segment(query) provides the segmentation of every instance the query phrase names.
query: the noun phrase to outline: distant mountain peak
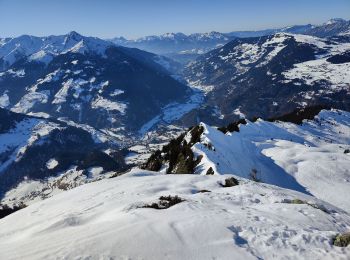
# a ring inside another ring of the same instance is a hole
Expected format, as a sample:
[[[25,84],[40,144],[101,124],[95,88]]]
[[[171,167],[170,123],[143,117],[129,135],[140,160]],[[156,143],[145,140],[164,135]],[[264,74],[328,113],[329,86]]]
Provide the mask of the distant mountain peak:
[[[73,30],[72,32],[71,30],[68,34],[68,35],[73,36],[80,36],[82,35],[77,32]]]
[[[342,23],[346,22],[346,20],[342,18],[333,18],[329,20],[324,24],[326,25],[330,25],[338,23]]]
[[[166,33],[162,35],[161,36],[161,37],[168,38],[182,37],[186,37],[186,35],[180,32],[176,33]]]
[[[78,33],[74,31],[69,32],[67,35],[66,35],[63,43],[66,45],[67,43],[72,42],[80,42],[84,37]]]
[[[43,61],[42,59],[44,56],[46,61],[51,60],[46,57],[50,57],[64,53],[70,52],[94,52],[103,55],[107,47],[114,45],[110,42],[94,37],[86,37],[74,31],[72,31],[67,34],[57,36],[53,35],[46,37],[39,37],[27,35],[22,35],[18,37],[9,39],[4,39],[0,40],[0,59],[5,60],[5,67],[11,65],[20,58],[31,56],[31,60]],[[37,55],[30,56],[34,54]]]
[[[83,36],[75,31],[72,31],[68,33],[67,36],[68,38],[73,39],[79,41],[83,38]]]

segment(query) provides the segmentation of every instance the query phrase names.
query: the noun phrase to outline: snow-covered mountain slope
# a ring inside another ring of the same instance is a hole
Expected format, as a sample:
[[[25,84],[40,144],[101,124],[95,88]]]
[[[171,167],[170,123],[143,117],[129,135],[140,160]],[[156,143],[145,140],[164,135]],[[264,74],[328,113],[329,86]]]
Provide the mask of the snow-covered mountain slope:
[[[0,200],[6,204],[17,204],[39,198],[45,198],[55,193],[54,191],[65,190],[96,179],[108,171],[125,171],[126,166],[118,145],[114,140],[100,131],[82,126],[72,125],[59,121],[28,116],[11,112],[0,108]],[[4,194],[10,190],[13,191],[9,194]]]
[[[18,60],[0,73],[0,107],[5,107],[19,113],[45,113],[54,118],[62,118],[81,124],[86,124],[112,133],[121,140],[130,131],[138,131],[141,126],[160,113],[163,107],[175,102],[186,102],[192,91],[184,84],[180,82],[173,76],[176,71],[178,64],[166,58],[139,50],[112,46],[112,43],[95,38],[85,37],[74,32],[66,36],[53,36],[37,38],[19,37],[8,42],[9,45],[12,41],[19,42],[23,55]],[[41,51],[50,51],[52,46],[62,52],[51,51],[54,55],[51,60],[45,63],[40,60],[34,60],[30,58],[37,49]],[[75,45],[70,42],[84,43],[83,51],[76,51]],[[33,43],[33,48],[22,38],[29,38],[34,42],[41,41],[41,45]],[[0,49],[3,51],[10,50],[8,45],[4,44]],[[65,44],[56,39],[61,39]]]
[[[258,116],[266,118],[274,116],[278,113],[282,114],[287,113],[298,107],[322,104],[347,110],[350,109],[350,74],[348,53],[350,49],[350,40],[341,36],[325,39],[304,35],[296,35],[283,33],[265,37],[238,39],[234,40],[222,47],[203,55],[186,67],[185,72],[185,77],[194,84],[210,88],[212,92],[209,96],[207,104],[211,106],[212,111],[217,111],[216,117],[221,116],[225,122],[233,121],[238,118],[235,111],[239,111],[249,117]],[[209,118],[201,118],[202,121],[210,122]]]
[[[313,35],[313,36],[322,37],[327,37],[334,36],[339,34],[343,34],[349,32],[350,28],[350,21],[345,20],[340,18],[333,18],[323,24],[315,26],[305,31],[304,34]]]
[[[120,177],[87,184],[32,205],[0,220],[0,258],[9,260],[16,259],[273,259],[346,259],[350,257],[350,249],[332,246],[332,239],[336,234],[348,231],[350,224],[350,218],[347,213],[322,201],[298,192],[279,188],[275,186],[239,179],[239,185],[227,188],[221,186],[227,176],[175,175],[161,175],[145,171],[135,170]],[[159,196],[177,195],[185,201],[166,209],[141,208],[159,200]]]
[[[350,113],[337,110],[323,110],[312,120],[306,121],[301,125],[285,122],[271,122],[260,120],[253,122],[243,120],[238,127],[239,131],[225,134],[217,129],[204,124],[191,130],[185,135],[180,136],[177,141],[173,141],[160,152],[154,154],[144,167],[149,169],[165,171],[173,173],[222,174],[234,174],[242,177],[254,179],[267,183],[313,195],[347,211],[350,212],[350,204],[348,198],[350,194]]]

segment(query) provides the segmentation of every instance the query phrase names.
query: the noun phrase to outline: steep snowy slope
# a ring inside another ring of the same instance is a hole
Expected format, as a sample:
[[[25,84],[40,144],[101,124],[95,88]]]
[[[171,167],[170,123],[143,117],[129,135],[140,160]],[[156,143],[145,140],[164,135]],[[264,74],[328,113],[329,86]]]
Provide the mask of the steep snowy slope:
[[[180,136],[178,140],[163,148],[162,153],[158,152],[151,157],[145,167],[149,169],[166,171],[170,173],[186,173],[211,174],[235,174],[242,177],[249,178],[310,194],[344,209],[350,213],[350,203],[348,199],[350,194],[350,113],[336,110],[329,111],[323,110],[312,120],[306,121],[301,125],[284,122],[269,122],[258,119],[255,123],[243,120],[239,126],[239,131],[225,134],[217,129],[204,124],[191,130],[186,135]]]
[[[161,175],[145,171],[136,170],[123,176],[85,185],[30,206],[0,220],[0,258],[9,260],[14,259],[273,259],[346,259],[350,257],[350,249],[332,246],[332,239],[336,234],[346,232],[350,227],[350,216],[341,210],[307,195],[265,184],[239,179],[240,185],[228,188],[220,186],[227,176],[175,175]],[[178,195],[184,201],[167,209],[142,208],[146,205],[158,201],[159,196]]]

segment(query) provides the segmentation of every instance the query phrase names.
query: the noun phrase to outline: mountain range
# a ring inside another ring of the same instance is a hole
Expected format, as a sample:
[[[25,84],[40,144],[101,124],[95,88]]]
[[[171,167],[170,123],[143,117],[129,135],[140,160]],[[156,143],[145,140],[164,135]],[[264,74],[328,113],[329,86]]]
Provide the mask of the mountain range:
[[[333,19],[321,25],[302,25],[261,31],[193,34],[171,33],[160,36],[149,36],[134,40],[119,38],[108,40],[84,36],[73,31],[65,35],[38,37],[26,35],[0,39],[0,259],[283,259],[349,259],[350,195],[350,46],[349,21]]]
[[[156,54],[135,48],[116,45],[110,41],[84,36],[74,32],[58,36],[37,37],[25,35],[15,38],[4,38],[0,40],[0,105],[1,109],[0,138],[0,178],[2,185],[0,191],[6,204],[13,205],[22,202],[29,204],[38,199],[45,198],[69,188],[110,176],[111,172],[118,173],[146,162],[149,156],[187,128],[202,122],[219,127],[241,119],[255,120],[258,116],[264,119],[283,115],[297,109],[313,106],[350,110],[349,73],[350,36],[347,32],[348,21],[334,19],[320,26],[295,26],[268,33],[264,36],[241,38],[237,36],[215,33],[186,35],[182,34],[148,37],[133,42],[140,44],[146,41],[152,43]],[[168,52],[175,48],[176,54],[189,48],[202,49],[189,59],[187,64],[172,60]],[[46,149],[51,151],[40,156]],[[78,147],[76,152],[71,146]],[[84,151],[77,152],[82,146]]]
[[[310,35],[318,37],[328,37],[343,33],[348,33],[350,30],[350,21],[339,18],[331,19],[325,23],[320,25],[313,25],[309,24],[305,25],[297,25],[279,28],[253,31],[237,31],[226,33],[215,32],[215,31],[208,33],[196,33],[188,35],[181,33],[168,33],[158,36],[147,36],[131,40],[126,39],[123,37],[117,37],[110,40],[112,42],[118,45],[137,48],[169,57],[179,62],[184,63],[188,62],[199,56],[199,55],[221,46],[236,38],[241,38],[258,37],[270,35],[278,33],[285,33]]]
[[[160,112],[161,108],[175,101],[181,101],[191,94],[191,89],[184,84],[174,79],[169,71],[175,63],[166,58],[139,50],[115,46],[108,42],[95,38],[81,36],[74,32],[62,36],[36,37],[24,36],[7,41],[0,48],[4,68],[0,75],[0,96],[1,106],[19,113],[46,114],[47,117],[60,118],[73,121],[80,124],[88,124],[94,127],[118,134],[119,130],[124,129],[132,131],[141,126]]]

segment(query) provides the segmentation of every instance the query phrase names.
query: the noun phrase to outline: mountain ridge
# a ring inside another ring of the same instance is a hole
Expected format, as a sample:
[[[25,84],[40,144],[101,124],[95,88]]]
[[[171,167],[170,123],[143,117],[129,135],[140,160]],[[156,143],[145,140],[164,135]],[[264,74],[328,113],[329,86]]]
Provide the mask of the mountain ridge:
[[[305,25],[295,25],[279,28],[250,31],[238,31],[223,33],[213,31],[208,33],[194,33],[190,34],[178,33],[167,33],[160,35],[156,35],[146,36],[135,39],[127,39],[123,37],[118,37],[110,39],[110,41],[118,45],[129,47],[134,47],[159,54],[161,54],[174,59],[180,62],[185,63],[193,59],[199,55],[221,46],[236,38],[260,37],[280,33],[302,34],[323,37],[328,37],[347,32],[350,30],[350,21],[338,18],[334,18],[322,24],[318,25],[307,24]]]
[[[225,128],[216,128],[203,123],[191,128],[177,138],[172,140],[160,150],[155,152],[142,167],[147,170],[158,171],[165,174],[181,174],[218,175],[232,173],[241,177],[275,185],[281,187],[294,190],[315,196],[344,209],[350,212],[350,205],[337,190],[343,190],[347,188],[348,173],[347,169],[350,165],[347,152],[350,140],[350,113],[338,110],[324,110],[320,107],[313,107],[295,111],[281,118],[267,121],[257,118],[255,122],[247,120],[241,120],[231,124]],[[333,186],[327,188],[327,194],[324,194],[324,189],[330,180]],[[338,158],[332,162],[331,156]],[[318,158],[323,158],[321,162]]]

